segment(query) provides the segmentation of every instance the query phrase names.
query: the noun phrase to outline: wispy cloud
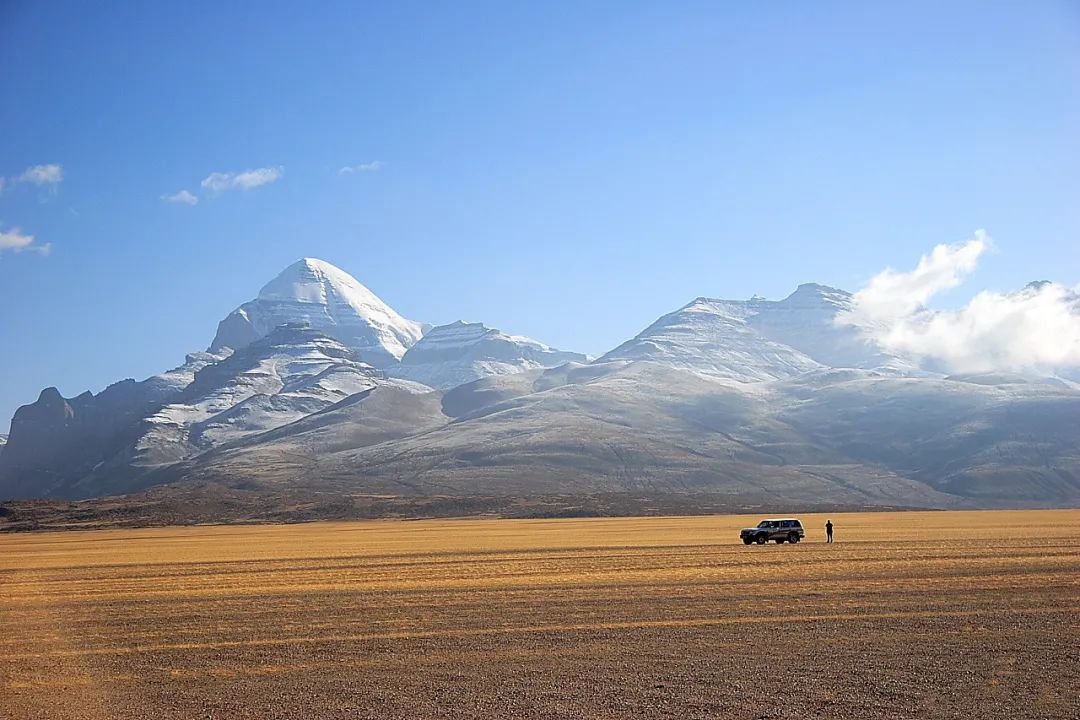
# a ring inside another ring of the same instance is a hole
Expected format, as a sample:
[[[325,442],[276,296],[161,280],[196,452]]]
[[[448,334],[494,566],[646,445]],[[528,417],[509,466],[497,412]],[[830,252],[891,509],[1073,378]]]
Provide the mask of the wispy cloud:
[[[28,168],[16,179],[19,182],[42,186],[56,187],[63,179],[63,167],[59,164],[46,164],[44,165],[36,165]]]
[[[961,244],[936,246],[911,272],[882,271],[854,296],[851,310],[838,314],[836,323],[858,327],[865,336],[888,351],[921,360],[929,360],[950,372],[983,372],[1001,370],[1049,372],[1080,367],[1080,286],[1073,288],[1050,282],[1033,283],[1016,292],[1005,293],[983,290],[960,309],[939,311],[926,308],[926,303],[939,292],[959,286],[976,269],[979,259],[992,245],[987,233],[978,230],[973,238]]]
[[[43,255],[48,255],[51,251],[51,244],[47,243],[43,244],[37,244],[33,235],[24,233],[18,228],[13,228],[7,231],[0,230],[0,253],[7,251],[11,251],[17,253],[25,251],[37,252]]]
[[[201,187],[209,192],[216,193],[237,189],[246,190],[271,183],[281,178],[284,173],[284,167],[279,166],[247,170],[240,172],[214,172],[201,181]]]
[[[338,170],[338,175],[344,175],[359,172],[375,172],[380,170],[386,166],[385,162],[378,160],[374,160],[369,162],[344,166]]]
[[[0,177],[0,194],[20,184],[34,185],[54,193],[64,178],[63,167],[59,164],[44,164],[28,167],[19,175],[8,177]]]
[[[198,197],[192,193],[185,189],[184,189],[172,194],[164,194],[160,196],[163,201],[179,204],[184,204],[192,206],[196,205],[198,202]]]

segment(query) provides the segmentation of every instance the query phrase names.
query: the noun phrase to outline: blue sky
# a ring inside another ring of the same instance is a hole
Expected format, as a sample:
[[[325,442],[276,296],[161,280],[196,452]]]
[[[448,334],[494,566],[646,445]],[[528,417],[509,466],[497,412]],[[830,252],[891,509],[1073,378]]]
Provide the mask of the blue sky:
[[[331,3],[184,3],[79,3],[8,0],[0,3],[0,231],[52,251],[0,249],[0,430],[18,405],[33,401],[42,387],[55,384],[66,396],[167,369],[210,342],[218,320],[299,256],[322,257],[349,271],[407,317],[434,323],[472,319],[569,349],[601,353],[697,295],[782,297],[806,280],[855,289],[885,266],[908,268],[937,243],[961,241],[985,227],[996,241],[970,286],[948,293],[941,302],[959,302],[979,287],[1009,290],[1036,278],[1080,283],[1080,5],[1060,2],[1002,3]],[[199,185],[212,174],[258,169],[277,169],[274,182],[212,193]],[[27,168],[60,164],[62,182],[32,182]],[[184,189],[199,198],[195,206],[160,199]],[[340,174],[340,167],[377,163],[378,168]]]

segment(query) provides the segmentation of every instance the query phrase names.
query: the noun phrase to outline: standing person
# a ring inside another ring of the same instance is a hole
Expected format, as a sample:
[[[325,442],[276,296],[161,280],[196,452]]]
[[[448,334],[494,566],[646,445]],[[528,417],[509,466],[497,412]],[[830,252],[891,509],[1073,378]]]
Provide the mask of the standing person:
[[[827,534],[827,543],[833,543],[833,525],[831,519],[827,520],[825,527]]]

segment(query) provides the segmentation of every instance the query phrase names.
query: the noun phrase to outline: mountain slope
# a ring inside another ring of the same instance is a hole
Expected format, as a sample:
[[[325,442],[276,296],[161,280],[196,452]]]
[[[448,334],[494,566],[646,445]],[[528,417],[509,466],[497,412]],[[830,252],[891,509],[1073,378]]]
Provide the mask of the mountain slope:
[[[766,395],[652,363],[616,363],[486,379],[453,392],[483,392],[484,386],[527,385],[526,376],[532,376],[533,392],[488,395],[491,404],[475,403],[453,421],[417,434],[355,449],[326,450],[313,455],[303,482],[334,492],[469,496],[506,496],[585,495],[614,492],[649,494],[692,493],[729,496],[733,502],[835,503],[856,505],[957,506],[964,500],[882,467],[862,464],[812,441],[773,417]],[[223,475],[250,483],[273,481],[261,468],[295,442],[298,436],[257,443],[216,458],[212,465],[191,467],[184,477],[192,482]],[[449,412],[448,395],[443,398],[443,412]],[[295,485],[298,475],[285,473]]]
[[[364,361],[376,367],[394,365],[423,334],[421,323],[405,319],[349,274],[322,260],[306,258],[293,264],[262,288],[256,299],[243,304],[220,322],[210,350],[219,351],[224,348],[240,349],[282,325],[307,325],[320,331],[359,352]]]
[[[231,442],[179,465],[163,468],[153,482],[193,479],[219,481],[248,488],[273,484],[295,487],[326,488],[321,475],[321,459],[329,454],[370,446],[403,437],[415,436],[446,424],[450,420],[443,412],[440,392],[416,392],[408,386],[388,384],[361,391],[325,409],[283,426]]]
[[[251,439],[211,458],[197,458],[172,479],[199,482],[225,477],[249,487],[265,484],[335,493],[463,497],[539,497],[631,493],[641,498],[684,493],[730,498],[730,504],[961,507],[1065,505],[1080,503],[1080,453],[1074,430],[1080,417],[1080,392],[1050,385],[1021,385],[1005,388],[852,369],[814,372],[786,381],[735,383],[650,362],[573,365],[487,378],[442,394],[442,419],[429,410],[418,432],[379,442],[349,442],[347,423],[320,422],[317,437],[298,425]]]
[[[850,377],[807,376],[783,385],[784,404],[777,404],[776,417],[817,443],[860,462],[882,466],[925,483],[938,490],[964,497],[976,505],[1009,506],[1069,505],[1080,502],[1080,392],[1063,385],[1023,382],[990,385],[954,380],[927,378],[900,378],[853,372]]]

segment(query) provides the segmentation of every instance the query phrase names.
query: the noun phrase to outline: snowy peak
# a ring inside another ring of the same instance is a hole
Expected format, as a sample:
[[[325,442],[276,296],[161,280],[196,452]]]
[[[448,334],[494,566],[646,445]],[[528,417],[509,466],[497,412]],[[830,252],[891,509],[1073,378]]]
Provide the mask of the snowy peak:
[[[700,297],[678,310],[662,317],[635,338],[605,355],[602,359],[650,360],[715,376],[746,382],[787,378],[823,367],[873,368],[884,366],[904,370],[905,364],[867,344],[853,328],[837,326],[834,322],[837,313],[850,307],[852,295],[844,290],[807,282],[783,300],[775,301],[756,296],[745,302]]]
[[[749,326],[748,320],[755,312],[756,299],[747,302],[718,300],[700,297],[674,312],[660,318],[637,336],[603,356],[599,361],[620,360],[659,362],[678,368],[743,382],[752,382],[792,377],[822,367],[810,357],[787,345],[770,340]]]
[[[554,367],[569,362],[587,362],[587,357],[583,354],[561,351],[527,337],[510,335],[482,324],[459,321],[431,329],[402,358],[401,365],[387,371],[392,375],[422,383],[435,388],[446,389],[492,375],[503,375],[531,369]]]
[[[224,348],[240,349],[283,325],[308,325],[358,351],[365,361],[377,367],[394,365],[423,334],[423,325],[404,318],[348,273],[327,262],[311,258],[305,258],[289,266],[262,288],[256,299],[242,305],[221,321],[210,351],[218,351]]]
[[[852,294],[843,290],[815,283],[800,284],[788,297],[774,304],[803,307],[828,307],[835,310],[846,309],[850,306]]]
[[[884,354],[864,339],[853,327],[835,325],[837,313],[851,308],[852,295],[846,291],[819,284],[801,284],[792,294],[780,301],[763,300],[753,304],[752,311],[747,320],[749,325],[768,339],[785,344],[805,354],[821,364],[832,367],[871,368],[883,366],[898,368],[904,365],[898,359]]]
[[[334,297],[338,298],[359,311],[397,315],[387,305],[349,274],[326,261],[313,258],[304,258],[289,266],[260,290],[257,298],[268,301],[296,302],[328,305]]]

